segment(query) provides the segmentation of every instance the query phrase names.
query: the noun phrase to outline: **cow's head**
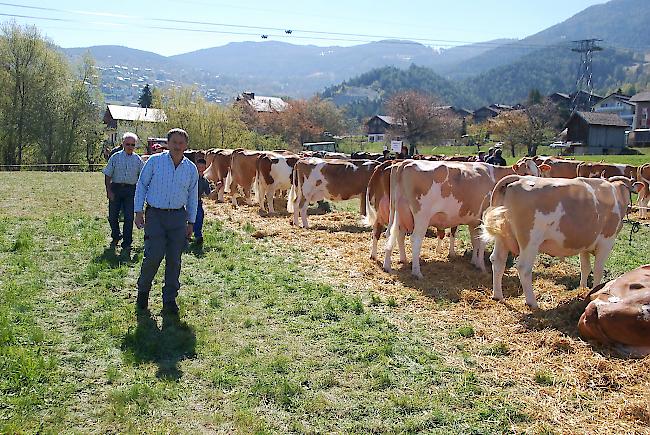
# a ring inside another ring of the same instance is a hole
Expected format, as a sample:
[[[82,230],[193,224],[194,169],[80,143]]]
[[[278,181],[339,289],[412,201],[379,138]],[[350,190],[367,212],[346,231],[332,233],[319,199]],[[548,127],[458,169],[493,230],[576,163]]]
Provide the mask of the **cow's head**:
[[[547,163],[537,164],[534,159],[535,158],[524,157],[512,166],[513,171],[518,175],[528,175],[542,177],[548,176],[548,172],[551,168]]]

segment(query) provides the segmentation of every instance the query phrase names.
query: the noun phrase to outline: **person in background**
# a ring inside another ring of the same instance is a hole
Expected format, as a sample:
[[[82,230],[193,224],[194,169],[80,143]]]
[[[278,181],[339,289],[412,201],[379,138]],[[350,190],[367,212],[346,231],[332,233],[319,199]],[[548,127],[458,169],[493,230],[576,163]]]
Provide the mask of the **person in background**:
[[[109,158],[107,165],[104,169],[106,194],[109,201],[108,219],[111,229],[111,247],[115,247],[121,239],[123,252],[128,253],[131,248],[134,216],[134,200],[136,184],[144,164],[143,160],[134,151],[138,138],[134,133],[127,132],[123,134],[122,143],[123,150],[118,151]],[[124,217],[123,230],[120,235],[119,220],[120,210]]]
[[[176,299],[180,286],[181,256],[193,229],[196,217],[198,204],[198,174],[196,166],[184,155],[189,139],[187,132],[176,127],[167,133],[168,151],[151,155],[143,167],[137,184],[135,198],[135,222],[138,228],[144,228],[144,255],[137,284],[138,292],[136,304],[138,310],[148,310],[148,300],[153,280],[163,259],[166,259],[164,285],[162,291],[163,313],[177,316],[179,311]]]
[[[507,166],[506,160],[502,157],[502,151],[499,147],[494,151],[494,155],[487,159],[486,158],[486,163],[499,166]]]
[[[495,149],[494,147],[490,147],[486,156],[485,155],[485,160],[487,163],[487,160],[491,158],[494,154]]]
[[[198,182],[198,202],[196,219],[193,228],[195,243],[199,247],[203,245],[203,235],[202,231],[204,216],[204,210],[202,204],[202,197],[210,194],[211,192],[210,185],[207,179],[203,175],[206,168],[206,159],[200,158],[196,161],[196,165],[199,177]]]
[[[486,160],[486,153],[484,151],[480,151],[478,152],[477,161],[480,162],[485,162]]]

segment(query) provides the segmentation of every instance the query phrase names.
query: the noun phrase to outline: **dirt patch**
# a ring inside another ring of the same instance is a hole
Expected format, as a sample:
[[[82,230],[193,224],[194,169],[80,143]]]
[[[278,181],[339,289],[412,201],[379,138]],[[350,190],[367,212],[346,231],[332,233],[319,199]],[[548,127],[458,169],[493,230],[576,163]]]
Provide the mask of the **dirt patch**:
[[[534,268],[534,285],[541,310],[533,313],[526,305],[515,269],[508,269],[503,280],[505,303],[491,301],[491,274],[482,274],[469,263],[470,253],[449,259],[446,253],[435,254],[435,239],[426,239],[422,251],[422,281],[410,275],[410,264],[398,267],[396,251],[393,256],[394,274],[384,273],[380,264],[369,259],[371,229],[363,225],[359,216],[348,212],[337,212],[311,216],[309,230],[290,226],[290,216],[285,212],[269,215],[259,212],[257,207],[241,206],[235,209],[229,204],[210,203],[206,204],[207,217],[221,219],[228,228],[239,230],[246,224],[255,227],[252,237],[281,254],[297,249],[303,256],[303,265],[318,278],[362,296],[377,295],[385,300],[394,299],[396,307],[389,314],[391,321],[399,327],[414,321],[426,325],[435,340],[443,339],[441,356],[459,364],[473,366],[496,394],[503,394],[524,405],[531,420],[518,429],[533,432],[552,429],[564,433],[650,433],[650,357],[640,360],[622,359],[605,349],[596,348],[578,338],[577,321],[584,307],[580,291],[575,288],[579,281],[579,268],[562,261],[545,259]],[[461,325],[471,325],[474,332],[468,339],[452,335]],[[458,239],[457,252],[461,253],[470,246]],[[283,204],[277,201],[276,210],[284,210]],[[410,259],[410,244],[407,240],[407,253]]]

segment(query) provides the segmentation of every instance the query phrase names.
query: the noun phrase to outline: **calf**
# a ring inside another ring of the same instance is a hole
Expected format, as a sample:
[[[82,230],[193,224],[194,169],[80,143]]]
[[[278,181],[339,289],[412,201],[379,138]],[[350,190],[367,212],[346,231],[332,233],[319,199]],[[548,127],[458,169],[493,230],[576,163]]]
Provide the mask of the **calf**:
[[[576,172],[577,177],[586,177],[584,178],[600,177],[607,178],[617,176],[624,176],[628,178],[636,178],[637,168],[631,165],[603,163],[585,162],[581,162],[578,166]]]
[[[598,285],[602,279],[604,264],[614,244],[630,201],[630,190],[639,188],[626,177],[613,177],[608,180],[597,178],[553,179],[515,175],[503,178],[494,188],[489,208],[483,216],[483,234],[485,240],[494,239],[495,245],[491,257],[493,273],[493,299],[503,300],[502,282],[508,251],[518,256],[517,267],[527,304],[535,309],[537,305],[532,286],[532,267],[538,253],[542,252],[552,256],[564,257],[580,254],[581,268],[580,286],[585,288],[591,268],[590,254],[595,254],[594,271],[594,285]]]
[[[263,154],[258,156],[256,164],[256,178],[255,180],[257,200],[262,210],[265,208],[265,203],[268,204],[268,209],[269,213],[274,213],[274,207],[273,200],[277,191],[285,191],[290,189],[291,184],[293,168],[300,157],[296,155],[284,152],[281,154],[275,153]]]
[[[645,265],[622,275],[616,279],[594,289],[587,296],[589,302],[578,323],[578,329],[581,336],[587,340],[592,340],[607,346],[613,346],[626,355],[637,357],[642,357],[650,354],[650,265]]]
[[[211,149],[213,150],[208,150],[205,157],[207,168],[204,174],[205,178],[211,181],[215,184],[215,189],[217,193],[217,199],[222,202],[224,201],[225,181],[230,170],[232,154],[234,150],[226,149]]]
[[[460,225],[468,225],[473,248],[472,263],[482,271],[486,270],[483,257],[484,245],[480,238],[478,229],[480,225],[482,212],[488,205],[487,199],[497,181],[504,177],[515,173],[513,168],[494,166],[486,163],[472,162],[440,162],[407,160],[391,166],[390,183],[390,209],[388,230],[389,238],[387,242],[383,268],[387,271],[391,271],[391,255],[395,242],[401,240],[407,232],[411,232],[413,258],[412,263],[412,275],[422,279],[419,261],[421,246],[428,227],[433,226],[439,229],[450,228]],[[530,166],[537,173],[537,167],[532,163],[517,168],[522,171]]]
[[[367,186],[374,169],[378,166],[380,162],[365,160],[329,160],[311,157],[301,159],[294,165],[293,180],[288,200],[288,211],[293,213],[293,224],[298,226],[298,214],[300,213],[303,227],[308,228],[307,213],[308,204],[326,199],[336,201],[345,200],[356,197],[360,198],[360,211],[362,215],[366,215],[365,198]]]

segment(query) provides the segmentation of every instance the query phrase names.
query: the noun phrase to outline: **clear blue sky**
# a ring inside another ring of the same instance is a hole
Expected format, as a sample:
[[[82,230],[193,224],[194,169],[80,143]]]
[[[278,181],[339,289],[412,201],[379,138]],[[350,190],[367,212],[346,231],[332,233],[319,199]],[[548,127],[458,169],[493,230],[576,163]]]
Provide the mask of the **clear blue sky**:
[[[421,38],[425,44],[435,46],[459,45],[457,41],[477,42],[500,38],[523,38],[564,20],[591,5],[604,3],[604,0],[547,0],[543,1],[511,0],[418,0],[411,1],[333,0],[326,1],[194,0],[181,2],[168,0],[114,1],[47,0],[11,0],[0,3],[0,22],[12,19],[3,14],[43,17],[63,21],[50,21],[31,18],[15,18],[19,24],[33,24],[57,44],[64,47],[99,45],[121,45],[168,55],[221,45],[235,41],[262,41],[260,35],[268,34],[270,39],[300,44],[331,45],[352,45],[382,38],[309,33],[303,31],[391,36],[407,39]],[[234,34],[189,31],[185,29],[240,33]],[[294,30],[291,35],[270,28]],[[218,26],[214,24],[259,27],[255,28]],[[199,22],[212,24],[181,23],[177,20]],[[36,7],[45,9],[22,8],[13,5]]]

